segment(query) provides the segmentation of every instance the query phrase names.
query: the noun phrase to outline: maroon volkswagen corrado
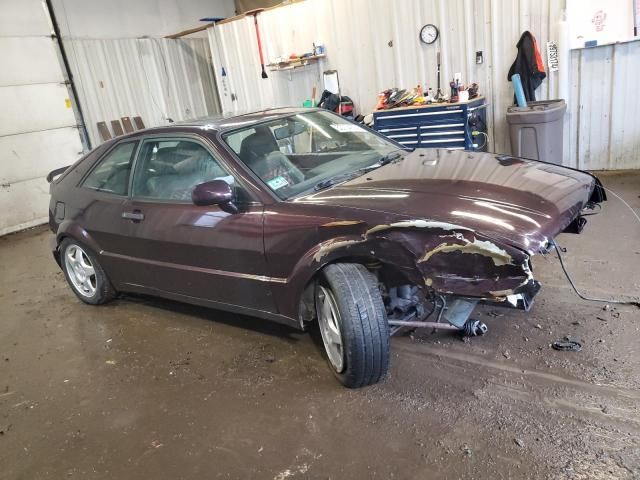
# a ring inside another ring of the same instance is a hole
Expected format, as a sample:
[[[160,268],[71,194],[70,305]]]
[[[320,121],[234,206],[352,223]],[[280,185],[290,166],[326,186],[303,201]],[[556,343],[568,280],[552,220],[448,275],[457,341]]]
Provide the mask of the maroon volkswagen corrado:
[[[85,303],[102,304],[114,298],[118,292],[138,292],[260,317],[304,329],[317,320],[329,365],[344,386],[358,387],[378,382],[388,370],[390,334],[401,328],[426,326],[459,330],[466,335],[483,334],[487,327],[470,317],[478,301],[528,310],[540,286],[532,274],[531,256],[552,249],[554,237],[564,230],[580,231],[584,223],[582,210],[605,199],[597,179],[590,174],[554,165],[496,154],[430,149],[413,150],[327,111],[312,109],[277,109],[228,118],[206,120],[139,131],[102,144],[68,168],[51,172],[50,226],[55,235],[52,251],[74,293]]]

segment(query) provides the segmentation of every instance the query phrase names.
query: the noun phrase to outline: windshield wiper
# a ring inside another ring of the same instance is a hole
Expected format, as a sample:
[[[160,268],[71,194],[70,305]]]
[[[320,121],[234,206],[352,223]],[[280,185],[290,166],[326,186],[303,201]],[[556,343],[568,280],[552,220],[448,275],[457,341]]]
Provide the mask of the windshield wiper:
[[[360,171],[354,171],[352,172],[342,173],[316,183],[314,187],[314,191],[319,191],[330,187],[335,185],[340,182],[345,181],[353,177],[360,175]]]
[[[403,158],[403,155],[401,155],[400,151],[395,151],[383,156],[379,159],[378,160],[378,165],[381,166],[388,164],[397,159],[399,159]]]
[[[367,172],[381,167],[390,163],[394,161],[403,159],[404,157],[401,152],[408,152],[404,149],[400,149],[391,152],[388,154],[381,156],[375,163],[360,169],[361,172]]]
[[[401,148],[382,156],[373,164],[351,172],[342,173],[316,183],[314,187],[314,191],[319,191],[335,185],[340,182],[359,176],[367,172],[378,168],[405,157],[401,152],[408,152],[408,149]]]
[[[341,173],[325,179],[315,184],[313,188],[316,192],[333,186],[337,183],[345,181],[376,169],[395,161],[404,158],[403,152],[409,151],[403,148],[398,149],[381,156],[375,163],[351,172]]]

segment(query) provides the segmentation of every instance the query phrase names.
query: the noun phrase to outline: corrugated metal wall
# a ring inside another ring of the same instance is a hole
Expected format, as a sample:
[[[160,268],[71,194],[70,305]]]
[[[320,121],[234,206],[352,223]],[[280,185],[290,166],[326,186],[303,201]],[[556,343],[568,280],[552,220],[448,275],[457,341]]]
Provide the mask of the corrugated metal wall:
[[[640,41],[626,43],[572,52],[572,77],[571,131],[571,164],[586,169],[625,169],[640,168],[640,97],[637,92],[636,82],[640,75]]]
[[[69,56],[71,67],[85,117],[90,138],[94,146],[102,142],[96,126],[97,122],[104,121],[110,126],[110,121],[126,116],[141,116],[148,127],[168,124],[170,118],[174,121],[213,115],[220,112],[213,74],[209,48],[206,38],[188,39],[111,39],[103,40],[81,39],[64,39]]]
[[[491,149],[498,152],[510,152],[505,116],[506,108],[512,104],[513,90],[506,78],[508,69],[515,57],[517,40],[525,29],[534,33],[546,59],[546,41],[560,39],[564,2],[555,0],[308,0],[266,11],[258,16],[266,59],[309,51],[314,41],[322,43],[327,47],[327,60],[292,73],[270,71],[268,80],[261,79],[253,19],[245,18],[209,28],[209,36],[224,111],[240,111],[274,106],[297,105],[311,96],[312,85],[322,86],[322,70],[338,69],[343,93],[353,98],[359,112],[368,113],[375,105],[378,92],[389,87],[436,86],[436,46],[425,46],[418,41],[418,32],[425,23],[433,23],[440,27],[443,83],[447,84],[455,72],[461,72],[464,82],[478,82],[491,105],[488,112]],[[631,84],[640,73],[640,42],[572,52],[569,58],[561,58],[560,68],[569,73],[567,84],[569,110],[565,123],[565,164],[594,169],[640,167],[640,158],[636,153],[640,144],[639,125],[631,117],[638,109],[638,99]],[[561,89],[558,72],[551,72],[537,93],[539,99],[557,98]],[[474,52],[482,50],[485,63],[476,66]],[[227,75],[221,76],[223,66]]]
[[[322,70],[319,64],[287,72],[268,72],[269,79],[262,80],[253,17],[248,17],[209,30],[213,58],[223,111],[228,112],[243,112],[276,106],[301,105],[303,100],[311,97],[312,85],[322,85]],[[278,8],[272,12],[290,13],[288,8]],[[291,7],[295,11],[303,4],[296,4]],[[265,59],[278,56],[265,54]],[[269,34],[275,29],[267,27]],[[225,77],[221,74],[223,67],[226,73]],[[268,38],[265,31],[264,40]],[[281,21],[289,22],[288,18]]]

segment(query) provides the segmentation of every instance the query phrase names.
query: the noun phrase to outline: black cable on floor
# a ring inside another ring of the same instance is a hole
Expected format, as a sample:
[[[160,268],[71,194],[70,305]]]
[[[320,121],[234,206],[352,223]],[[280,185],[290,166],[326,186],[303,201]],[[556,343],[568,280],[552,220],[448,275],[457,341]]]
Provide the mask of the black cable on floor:
[[[592,297],[588,297],[579,292],[565,266],[562,255],[560,252],[561,248],[555,241],[556,240],[551,240],[551,244],[553,245],[559,260],[562,269],[569,283],[573,289],[577,296],[584,300],[591,301],[607,303],[616,304],[632,305],[640,308],[640,301],[625,300],[605,299]]]

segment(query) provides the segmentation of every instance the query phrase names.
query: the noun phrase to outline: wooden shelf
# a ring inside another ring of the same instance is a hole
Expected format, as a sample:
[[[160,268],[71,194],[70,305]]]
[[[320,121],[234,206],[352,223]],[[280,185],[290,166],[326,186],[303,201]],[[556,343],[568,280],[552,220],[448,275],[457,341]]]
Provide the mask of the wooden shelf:
[[[295,58],[296,59],[290,59],[282,62],[272,63],[266,65],[270,71],[288,71],[293,70],[299,68],[305,67],[321,59],[326,57],[326,54],[321,54],[312,56]]]

